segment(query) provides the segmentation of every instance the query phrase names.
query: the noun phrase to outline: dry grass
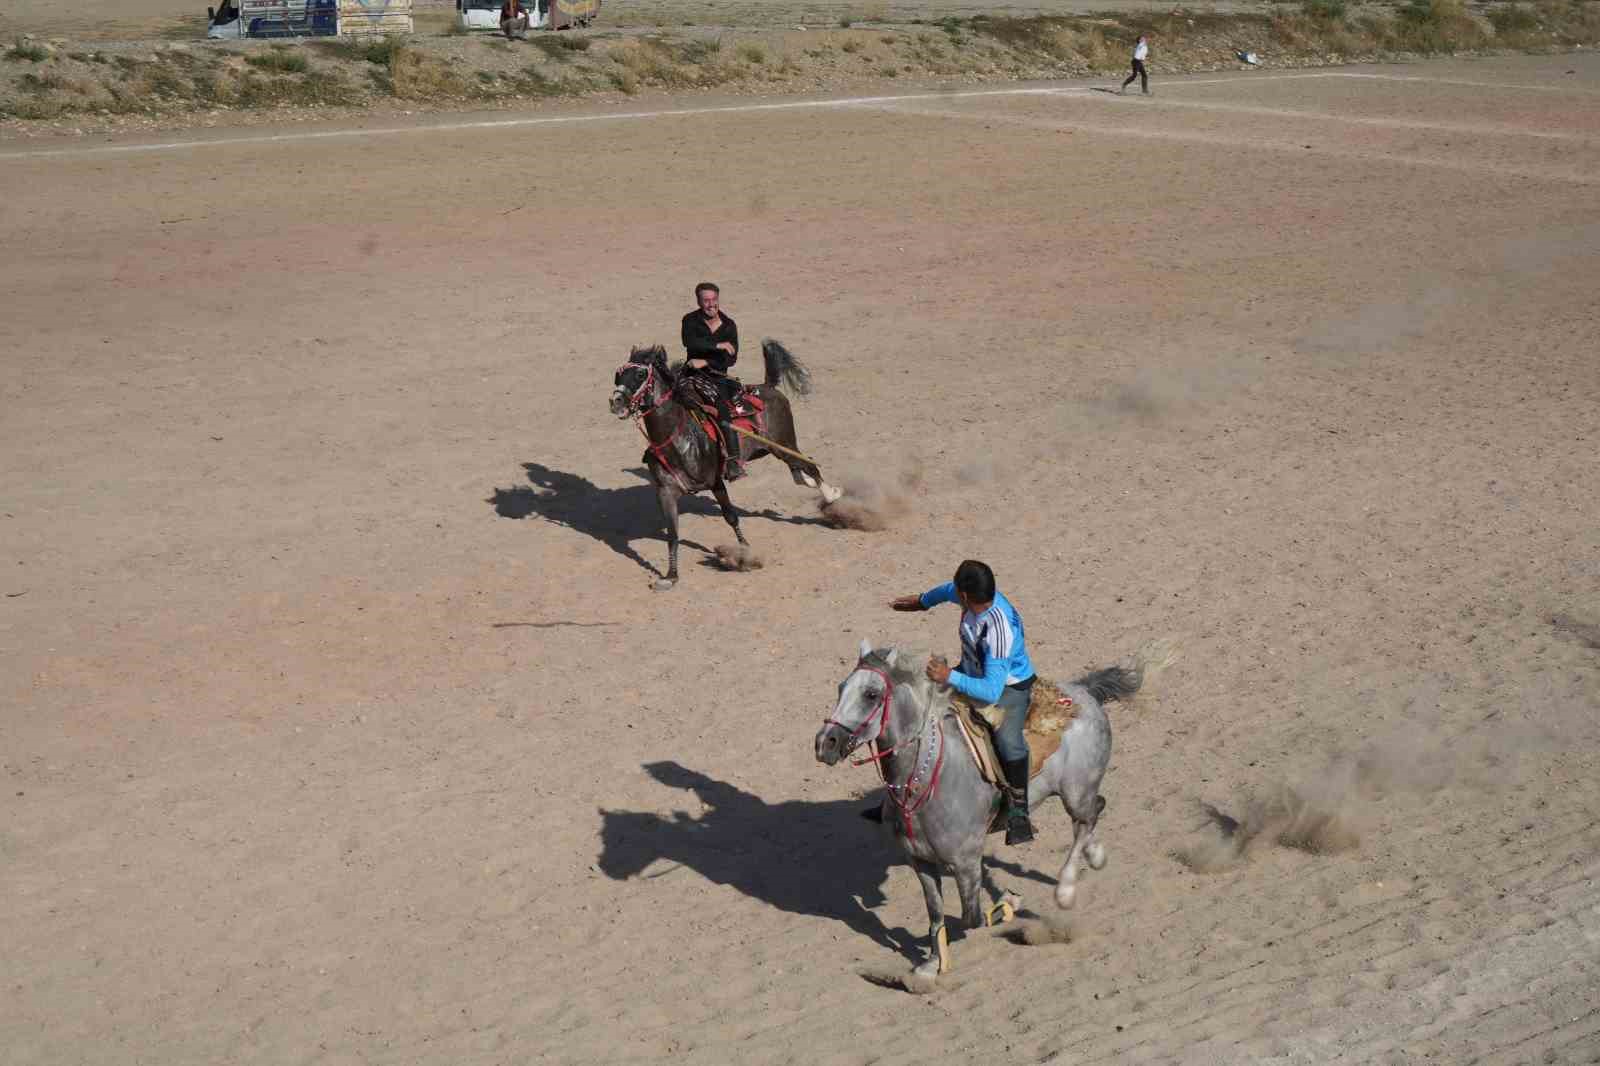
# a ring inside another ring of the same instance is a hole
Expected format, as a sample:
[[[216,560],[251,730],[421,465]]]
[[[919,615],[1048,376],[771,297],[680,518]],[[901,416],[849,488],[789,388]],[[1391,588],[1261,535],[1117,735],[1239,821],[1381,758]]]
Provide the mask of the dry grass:
[[[1344,0],[1305,0],[1269,15],[1222,15],[1198,12],[1124,13],[1113,19],[1061,16],[956,18],[855,32],[808,33],[802,45],[780,32],[733,41],[665,32],[642,37],[591,33],[533,34],[528,41],[544,62],[517,68],[521,47],[493,37],[481,49],[431,44],[453,34],[454,12],[425,13],[418,37],[360,41],[324,39],[260,50],[161,50],[151,59],[112,53],[60,52],[22,38],[4,52],[0,70],[0,115],[46,119],[77,112],[173,113],[200,108],[357,105],[377,97],[444,102],[515,96],[540,97],[577,95],[610,89],[632,94],[650,88],[678,91],[742,83],[868,75],[880,78],[974,76],[1035,77],[1119,72],[1137,35],[1152,34],[1161,61],[1179,70],[1226,64],[1241,44],[1289,62],[1299,57],[1379,59],[1399,53],[1442,53],[1493,48],[1536,50],[1600,44],[1600,1],[1562,0],[1496,3],[1476,18],[1457,0],[1408,0],[1394,9]],[[882,12],[842,17],[842,25],[887,16]]]
[[[303,52],[286,46],[276,46],[268,51],[245,56],[245,63],[260,70],[281,73],[306,73],[309,68],[309,61]]]
[[[19,40],[4,53],[4,59],[12,61],[26,61],[36,63],[42,62],[51,57],[52,53],[50,49],[32,42]]]

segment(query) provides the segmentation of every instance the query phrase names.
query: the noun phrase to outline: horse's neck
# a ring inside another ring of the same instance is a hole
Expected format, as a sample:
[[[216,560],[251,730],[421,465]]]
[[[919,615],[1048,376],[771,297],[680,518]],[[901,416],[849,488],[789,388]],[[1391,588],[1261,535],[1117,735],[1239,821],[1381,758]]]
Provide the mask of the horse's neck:
[[[912,683],[903,683],[896,686],[889,728],[884,738],[887,747],[901,747],[886,763],[884,776],[893,782],[902,782],[915,771],[930,738],[937,734],[942,727],[938,721],[939,716],[929,704],[930,699],[938,699],[937,695],[922,690]],[[934,728],[930,731],[927,725],[930,716],[934,719]]]
[[[659,398],[655,404],[644,417],[644,427],[651,441],[657,443],[665,442],[677,431],[685,414],[685,410],[669,392]]]

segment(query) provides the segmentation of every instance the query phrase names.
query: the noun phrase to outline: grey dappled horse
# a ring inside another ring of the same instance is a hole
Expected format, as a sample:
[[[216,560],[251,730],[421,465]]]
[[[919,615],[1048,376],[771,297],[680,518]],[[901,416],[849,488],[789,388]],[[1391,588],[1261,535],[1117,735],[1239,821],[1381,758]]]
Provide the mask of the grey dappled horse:
[[[643,459],[654,483],[668,538],[669,563],[666,575],[654,584],[657,590],[671,589],[678,580],[678,502],[681,496],[711,490],[740,545],[748,546],[723,478],[723,464],[717,443],[677,396],[678,373],[669,367],[664,347],[632,348],[628,362],[616,371],[609,407],[613,416],[637,419],[649,445]],[[792,452],[799,452],[791,406],[779,388],[782,383],[801,396],[810,392],[810,375],[804,366],[779,342],[768,339],[762,342],[766,379],[754,389],[766,409],[765,436]],[[768,454],[776,454],[789,468],[795,483],[819,490],[825,504],[835,502],[843,493],[826,482],[815,464],[780,453],[772,453],[766,446],[741,437],[738,443],[741,457],[748,462]]]
[[[981,898],[985,838],[1001,801],[1001,791],[984,780],[962,736],[951,703],[951,690],[926,678],[922,662],[891,648],[876,650],[863,640],[857,665],[840,685],[836,710],[815,736],[816,759],[832,766],[869,741],[877,750],[857,762],[879,761],[886,784],[884,820],[898,837],[922,884],[930,922],[928,941],[916,974],[929,979],[950,969],[941,882],[943,870],[954,874],[967,928],[993,924],[1011,917],[1012,902],[1004,897],[986,909]],[[1143,683],[1145,657],[1128,667],[1114,666],[1094,671],[1061,688],[1077,707],[1077,715],[1062,733],[1060,746],[1029,784],[1029,810],[1036,811],[1047,796],[1058,796],[1074,823],[1074,841],[1059,875],[1054,900],[1062,908],[1073,905],[1080,856],[1095,870],[1105,866],[1106,850],[1095,838],[1097,820],[1106,805],[1098,790],[1111,754],[1112,734],[1104,704],[1131,696]]]

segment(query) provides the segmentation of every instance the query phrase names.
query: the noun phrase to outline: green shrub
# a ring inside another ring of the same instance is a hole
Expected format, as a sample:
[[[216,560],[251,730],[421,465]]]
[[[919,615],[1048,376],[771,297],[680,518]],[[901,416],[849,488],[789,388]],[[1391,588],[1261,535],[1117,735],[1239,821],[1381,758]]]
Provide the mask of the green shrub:
[[[246,56],[245,62],[256,69],[281,73],[306,73],[309,68],[309,61],[302,52],[284,47],[275,47],[271,51]]]
[[[1346,15],[1346,0],[1303,0],[1302,11],[1306,16],[1324,22],[1342,22]]]
[[[50,58],[51,52],[48,48],[29,42],[19,40],[3,54],[6,59],[14,61],[26,61],[37,63]]]

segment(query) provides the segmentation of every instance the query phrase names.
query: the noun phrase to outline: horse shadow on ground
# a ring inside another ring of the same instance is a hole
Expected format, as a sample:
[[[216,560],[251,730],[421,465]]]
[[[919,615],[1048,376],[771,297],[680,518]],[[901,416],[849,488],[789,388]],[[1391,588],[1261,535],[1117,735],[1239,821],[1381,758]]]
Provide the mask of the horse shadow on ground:
[[[643,483],[616,489],[601,488],[583,476],[551,468],[535,462],[522,463],[530,485],[495,489],[488,501],[500,517],[520,520],[534,516],[592,537],[651,573],[664,577],[666,572],[645,559],[632,545],[634,541],[653,539],[665,549],[665,532],[655,488],[645,467],[627,469]],[[686,495],[679,500],[679,514],[709,516],[722,523],[721,509],[710,496]],[[784,515],[770,508],[759,511],[738,508],[741,517],[808,525],[828,525],[821,518],[801,515]],[[684,537],[680,544],[711,556],[710,548]]]
[[[899,853],[857,816],[862,801],[788,801],[777,804],[669,760],[644,764],[645,772],[664,785],[694,793],[705,810],[698,816],[679,810],[666,817],[655,812],[602,810],[602,851],[597,865],[606,876],[616,879],[668,877],[683,868],[789,913],[836,919],[863,936],[914,961],[921,936],[903,927],[890,929],[872,909],[885,904],[884,886],[892,867],[905,865]],[[905,889],[916,892],[915,883],[907,872]]]

